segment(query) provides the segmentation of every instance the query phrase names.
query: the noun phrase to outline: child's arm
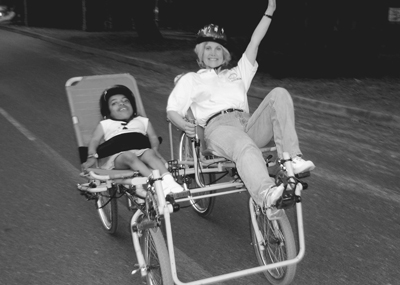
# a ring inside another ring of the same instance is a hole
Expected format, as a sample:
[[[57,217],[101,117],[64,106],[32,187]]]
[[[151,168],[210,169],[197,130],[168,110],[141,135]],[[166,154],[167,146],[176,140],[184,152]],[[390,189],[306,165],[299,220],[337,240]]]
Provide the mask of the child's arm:
[[[86,172],[88,168],[92,167],[96,164],[97,160],[94,156],[90,156],[96,154],[97,150],[97,148],[99,145],[104,136],[104,132],[102,127],[99,123],[93,134],[88,146],[88,158],[86,162],[82,164],[82,171]]]
[[[149,120],[148,124],[147,133],[147,134],[150,141],[151,147],[155,152],[156,154],[161,160],[164,164],[168,162],[161,156],[161,155],[158,151],[159,143],[160,145],[158,137]]]

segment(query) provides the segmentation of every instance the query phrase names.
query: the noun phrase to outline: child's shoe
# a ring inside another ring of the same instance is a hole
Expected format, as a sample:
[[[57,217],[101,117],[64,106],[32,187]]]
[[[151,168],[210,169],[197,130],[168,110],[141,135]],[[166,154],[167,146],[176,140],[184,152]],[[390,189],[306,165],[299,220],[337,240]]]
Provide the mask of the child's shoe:
[[[312,161],[308,161],[304,160],[301,156],[297,156],[293,158],[292,159],[292,165],[294,174],[300,174],[298,173],[308,172],[314,169],[315,167],[314,163]]]
[[[183,187],[177,183],[173,177],[170,173],[165,173],[162,177],[162,181],[161,181],[163,188],[163,189],[165,196],[166,196],[171,193],[178,193],[184,191]]]

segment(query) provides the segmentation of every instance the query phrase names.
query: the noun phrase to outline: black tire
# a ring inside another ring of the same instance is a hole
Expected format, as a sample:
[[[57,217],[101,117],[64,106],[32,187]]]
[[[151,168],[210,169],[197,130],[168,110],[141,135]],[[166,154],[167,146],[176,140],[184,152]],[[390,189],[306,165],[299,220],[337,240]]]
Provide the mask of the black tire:
[[[160,228],[152,228],[150,229],[143,230],[142,234],[140,237],[140,244],[141,248],[148,270],[146,278],[146,283],[149,285],[174,285],[171,268],[168,251]]]
[[[278,262],[292,259],[296,257],[296,247],[293,232],[289,221],[285,212],[281,219],[272,221],[267,218],[266,214],[264,214],[254,202],[250,198],[250,207],[253,207],[260,231],[265,240],[264,247],[265,251],[261,249],[258,244],[254,229],[251,222],[251,237],[257,259],[261,266]],[[289,284],[293,281],[296,271],[296,264],[283,267],[267,270],[263,272],[269,282],[274,285],[283,285]]]
[[[202,199],[190,199],[190,203],[197,214],[203,217],[206,217],[210,215],[214,207],[216,198],[214,197],[210,197]],[[193,160],[193,152],[192,148],[191,139],[184,134],[186,133],[182,133],[180,141],[179,156],[180,160],[187,161]],[[206,174],[198,174],[201,178],[200,185],[197,184],[195,177],[195,175],[188,175],[185,182],[186,182],[189,189],[197,188],[202,187],[211,183],[215,180],[215,174],[208,173]],[[193,194],[192,196],[202,195],[207,194],[215,193],[215,191],[209,191],[207,192],[203,192],[199,194]]]
[[[197,199],[190,199],[190,202],[192,206],[196,213],[202,217],[208,217],[211,213],[214,207],[216,198],[214,197],[207,197],[209,198]],[[194,175],[189,175],[187,180],[191,180],[191,183],[187,183],[189,189],[196,188],[198,188]],[[203,180],[208,179],[208,181],[212,181],[216,178],[214,174],[204,174]],[[204,192],[197,194],[192,194],[192,198],[198,195],[211,194],[217,192],[215,191],[206,191],[208,192]]]
[[[117,188],[113,187],[106,191],[98,193],[98,197],[96,201],[96,205],[98,210],[98,214],[102,223],[103,228],[106,232],[110,234],[114,234],[117,230],[118,224],[118,212],[117,199],[113,198],[116,194]]]

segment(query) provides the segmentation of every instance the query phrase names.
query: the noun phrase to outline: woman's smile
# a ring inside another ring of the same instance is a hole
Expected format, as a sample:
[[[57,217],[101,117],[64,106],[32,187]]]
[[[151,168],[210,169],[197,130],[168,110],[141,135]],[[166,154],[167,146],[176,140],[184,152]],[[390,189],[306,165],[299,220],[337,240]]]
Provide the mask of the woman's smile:
[[[223,64],[223,50],[221,45],[215,42],[208,42],[205,46],[203,57],[203,61],[207,68],[213,68],[218,67]]]

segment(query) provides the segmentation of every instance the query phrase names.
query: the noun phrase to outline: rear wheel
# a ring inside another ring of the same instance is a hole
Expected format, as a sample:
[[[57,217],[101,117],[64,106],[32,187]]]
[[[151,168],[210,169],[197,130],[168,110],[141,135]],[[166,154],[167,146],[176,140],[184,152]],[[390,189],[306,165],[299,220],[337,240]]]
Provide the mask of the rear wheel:
[[[197,213],[198,214],[203,217],[206,217],[210,215],[214,207],[216,198],[214,197],[207,197],[209,198],[195,199],[190,199],[190,202],[193,208]],[[188,185],[187,183],[189,189],[194,188],[198,188],[194,175],[189,175],[187,180],[191,180],[190,185],[188,181]],[[215,191],[205,191],[207,192],[195,193],[190,196],[193,197],[215,193]],[[206,180],[210,181],[214,180],[215,175],[213,174],[205,174],[203,178],[203,180],[208,179]]]
[[[260,265],[266,265],[292,259],[296,257],[296,247],[293,232],[289,220],[284,212],[283,215],[280,219],[270,221],[260,208],[250,198],[250,207],[253,207],[257,224],[263,239],[262,245],[259,245],[256,237],[254,226],[251,226],[251,231],[252,241],[257,259]],[[263,272],[265,276],[271,284],[276,285],[290,284],[294,278],[296,270],[296,264],[272,269]]]
[[[142,234],[140,238],[140,244],[141,248],[146,264],[147,269],[146,282],[149,285],[156,285],[160,284],[167,285],[173,285],[172,273],[171,268],[168,251],[162,234],[160,228],[151,228],[149,229],[143,230]]]
[[[103,227],[108,234],[113,234],[117,231],[118,221],[118,210],[117,201],[115,197],[117,189],[114,185],[113,187],[103,192],[98,192],[98,197],[96,201],[97,211],[98,209],[98,214],[102,223]]]
[[[203,217],[207,217],[212,212],[215,202],[215,197],[206,197],[208,198],[196,199],[190,199],[191,204],[196,213]],[[189,189],[195,189],[193,188],[203,187],[212,183],[215,179],[215,174],[209,173],[206,174],[198,173],[200,186],[196,181],[195,174],[187,175],[185,181]],[[191,139],[183,133],[181,137],[180,143],[179,156],[181,161],[194,161],[193,156],[193,151]],[[215,191],[208,191],[190,195],[192,197],[210,194],[215,193]]]

